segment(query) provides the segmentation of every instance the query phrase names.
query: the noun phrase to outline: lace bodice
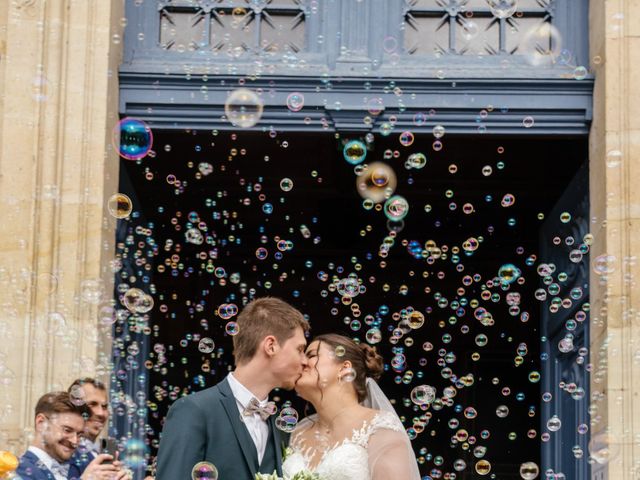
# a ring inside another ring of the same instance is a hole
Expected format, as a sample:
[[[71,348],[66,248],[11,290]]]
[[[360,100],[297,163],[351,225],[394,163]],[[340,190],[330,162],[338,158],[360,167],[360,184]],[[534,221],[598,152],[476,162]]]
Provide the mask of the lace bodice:
[[[315,473],[323,480],[370,480],[376,477],[373,473],[382,450],[400,441],[407,443],[406,434],[404,428],[396,416],[388,412],[378,412],[370,422],[365,422],[360,429],[354,429],[351,437],[331,447],[325,447],[315,468],[310,468],[311,460],[314,455],[314,449],[321,448],[322,441],[312,446],[302,445],[300,432],[312,427],[317,420],[313,416],[301,423],[299,428],[293,435],[291,446],[292,452],[283,463],[283,472],[285,480],[291,480],[295,474],[304,471]]]

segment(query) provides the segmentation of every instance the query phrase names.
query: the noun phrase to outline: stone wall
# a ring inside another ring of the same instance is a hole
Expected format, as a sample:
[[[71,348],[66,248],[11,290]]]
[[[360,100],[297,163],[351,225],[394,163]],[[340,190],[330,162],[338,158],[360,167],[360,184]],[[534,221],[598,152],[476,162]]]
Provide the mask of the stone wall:
[[[590,15],[591,66],[596,76],[594,99],[594,120],[590,137],[591,231],[596,238],[591,252],[591,361],[593,368],[591,379],[591,423],[592,449],[608,448],[608,455],[593,466],[593,479],[636,479],[640,473],[640,418],[635,409],[640,406],[640,351],[638,271],[638,257],[640,250],[640,208],[640,125],[640,0],[591,0]]]
[[[0,289],[0,446],[16,451],[22,450],[33,423],[33,409],[39,396],[49,390],[64,389],[78,375],[104,375],[107,369],[106,358],[101,353],[106,336],[98,328],[98,309],[113,296],[112,275],[108,270],[113,253],[114,223],[105,212],[106,199],[116,191],[118,178],[118,159],[110,146],[110,133],[117,120],[117,69],[120,62],[123,8],[123,0],[8,0],[0,2],[0,194],[1,204]]]

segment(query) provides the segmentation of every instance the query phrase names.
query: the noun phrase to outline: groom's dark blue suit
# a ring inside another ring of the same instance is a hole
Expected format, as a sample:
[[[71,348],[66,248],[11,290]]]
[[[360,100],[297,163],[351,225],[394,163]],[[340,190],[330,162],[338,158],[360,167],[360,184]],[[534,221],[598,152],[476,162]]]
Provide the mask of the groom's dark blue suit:
[[[272,474],[275,470],[281,478],[283,436],[275,426],[273,415],[268,420],[270,435],[262,462],[258,465],[258,457],[254,442],[241,418],[236,400],[226,379],[212,387],[177,400],[169,410],[164,426],[158,455],[156,480],[191,480],[192,467],[198,462],[207,461],[215,465],[219,474],[219,480],[253,480],[257,472]]]

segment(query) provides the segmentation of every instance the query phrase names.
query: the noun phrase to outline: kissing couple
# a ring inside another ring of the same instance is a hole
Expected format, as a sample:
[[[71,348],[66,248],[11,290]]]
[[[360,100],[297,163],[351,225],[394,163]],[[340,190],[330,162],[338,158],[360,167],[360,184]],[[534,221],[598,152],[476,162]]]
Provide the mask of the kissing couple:
[[[383,370],[383,361],[374,348],[337,334],[320,335],[307,344],[305,336],[310,327],[301,312],[280,299],[265,297],[250,301],[237,318],[238,332],[233,338],[235,370],[217,385],[179,399],[171,406],[164,424],[157,461],[156,480],[184,480],[203,478],[226,480],[282,479],[289,480],[421,480],[409,438],[393,407],[376,382]],[[290,436],[276,427],[275,404],[267,398],[274,388],[295,389],[298,394],[313,405],[316,413],[300,421]]]

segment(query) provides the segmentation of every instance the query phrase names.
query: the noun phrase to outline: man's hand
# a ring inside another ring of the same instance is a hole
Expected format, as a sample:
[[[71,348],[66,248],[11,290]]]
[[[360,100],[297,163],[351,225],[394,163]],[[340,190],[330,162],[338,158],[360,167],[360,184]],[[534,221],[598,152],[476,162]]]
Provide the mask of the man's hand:
[[[113,480],[130,480],[134,477],[132,471],[125,466],[124,463],[118,460],[114,460],[113,465],[119,470],[114,478],[113,476]]]
[[[114,461],[114,457],[112,455],[104,454],[100,454],[91,462],[89,464],[81,477],[81,480],[122,480],[127,477],[121,477],[120,475],[123,471],[121,467],[121,462]],[[114,462],[112,463],[104,463],[106,462]]]

